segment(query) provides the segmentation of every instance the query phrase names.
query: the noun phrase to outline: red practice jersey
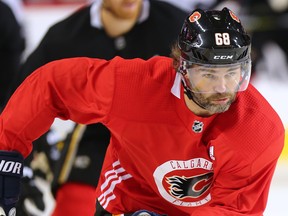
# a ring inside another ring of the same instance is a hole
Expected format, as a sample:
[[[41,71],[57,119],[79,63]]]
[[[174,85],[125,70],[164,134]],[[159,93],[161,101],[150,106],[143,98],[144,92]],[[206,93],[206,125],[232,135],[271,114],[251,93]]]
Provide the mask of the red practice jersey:
[[[142,208],[171,216],[219,216],[223,215],[236,216],[244,215],[257,216],[263,215],[267,200],[270,185],[277,161],[284,144],[284,128],[280,119],[273,109],[254,87],[250,85],[246,91],[238,93],[237,98],[228,111],[208,117],[201,117],[194,114],[186,107],[183,97],[183,87],[181,91],[181,99],[175,97],[171,92],[176,73],[172,66],[171,58],[157,56],[146,61],[139,59],[126,60],[116,57],[110,61],[85,58],[66,59],[52,62],[36,70],[15,92],[1,116],[0,133],[1,149],[19,151],[26,157],[31,150],[31,142],[47,131],[55,118],[68,119],[84,124],[101,122],[108,127],[112,135],[96,193],[100,204],[108,211],[115,214],[133,212]]]

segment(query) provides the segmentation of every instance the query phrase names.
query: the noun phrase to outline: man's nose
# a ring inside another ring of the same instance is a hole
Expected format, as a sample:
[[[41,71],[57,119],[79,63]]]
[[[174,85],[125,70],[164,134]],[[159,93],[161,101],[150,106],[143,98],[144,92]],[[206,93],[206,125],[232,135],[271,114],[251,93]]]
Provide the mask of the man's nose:
[[[227,83],[226,82],[225,78],[219,78],[215,81],[214,86],[214,91],[218,93],[222,93],[226,92],[227,87],[226,86]]]

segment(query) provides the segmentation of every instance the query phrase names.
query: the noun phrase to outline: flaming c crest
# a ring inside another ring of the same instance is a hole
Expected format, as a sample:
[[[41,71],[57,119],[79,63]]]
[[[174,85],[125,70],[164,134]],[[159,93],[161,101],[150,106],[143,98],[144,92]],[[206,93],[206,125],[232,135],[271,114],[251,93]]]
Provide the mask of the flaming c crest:
[[[240,19],[231,11],[229,11],[230,15],[231,16],[233,20],[238,21],[236,22],[240,23]]]
[[[197,198],[199,197],[209,189],[211,185],[211,181],[213,176],[213,173],[208,173],[200,176],[188,177],[181,176],[183,177],[178,176],[174,176],[172,177],[166,178],[167,183],[170,185],[170,194],[175,197],[179,199],[188,198],[186,197]]]
[[[195,22],[201,18],[201,14],[197,11],[195,11],[191,16],[190,14],[189,21],[192,22],[190,23]]]

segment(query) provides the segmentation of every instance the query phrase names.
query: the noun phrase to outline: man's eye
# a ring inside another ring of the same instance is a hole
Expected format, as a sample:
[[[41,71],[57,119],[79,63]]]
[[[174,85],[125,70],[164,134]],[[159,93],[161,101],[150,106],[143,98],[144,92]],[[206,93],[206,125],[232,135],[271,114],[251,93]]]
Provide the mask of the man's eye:
[[[203,74],[202,76],[205,78],[214,79],[216,77],[212,74]]]
[[[232,77],[236,75],[236,72],[230,72],[225,76],[230,77]]]

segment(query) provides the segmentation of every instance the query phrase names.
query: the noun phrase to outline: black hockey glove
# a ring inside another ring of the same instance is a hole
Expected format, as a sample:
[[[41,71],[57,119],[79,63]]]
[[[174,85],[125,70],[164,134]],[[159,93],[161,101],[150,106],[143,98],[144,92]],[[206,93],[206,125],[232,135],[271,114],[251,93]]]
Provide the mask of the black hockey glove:
[[[156,213],[150,211],[144,210],[140,210],[132,214],[132,216],[166,216],[164,215],[160,215]]]
[[[19,199],[20,191],[20,183],[23,171],[23,156],[17,152],[11,151],[4,151],[0,150],[0,216],[16,216],[16,210],[15,206]]]
[[[45,209],[44,199],[43,198],[43,194],[38,188],[35,183],[34,179],[33,170],[29,167],[24,166],[23,178],[21,182],[21,193],[19,201],[17,204],[17,216],[30,216],[31,214],[25,205],[25,200],[28,199],[34,204],[36,208],[42,211]]]

